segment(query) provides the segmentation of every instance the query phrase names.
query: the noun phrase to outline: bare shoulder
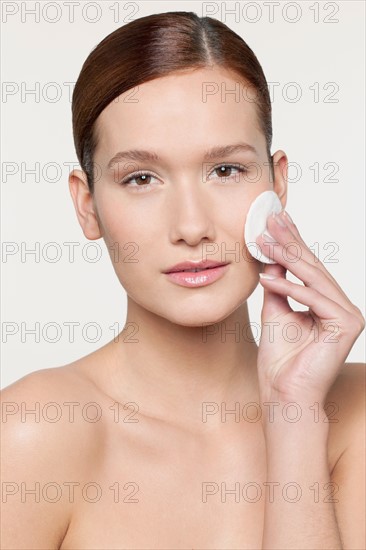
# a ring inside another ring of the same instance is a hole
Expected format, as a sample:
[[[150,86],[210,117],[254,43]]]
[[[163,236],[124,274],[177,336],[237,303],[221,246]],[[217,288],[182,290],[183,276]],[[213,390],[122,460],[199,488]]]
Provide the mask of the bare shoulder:
[[[80,438],[80,430],[84,433],[83,446],[87,441],[87,431],[95,434],[97,423],[97,410],[100,406],[97,400],[98,393],[96,385],[81,373],[80,367],[81,360],[62,366],[33,371],[1,390],[2,433],[6,437],[11,438],[14,444],[18,441],[24,445],[28,443],[31,447],[39,441],[43,443],[38,449],[38,455],[41,451],[48,452],[65,451],[64,458],[71,457],[74,463],[80,455],[74,457],[70,443],[77,445]]]
[[[86,464],[93,464],[93,453],[96,449],[92,434],[98,431],[96,423],[86,422],[79,410],[85,402],[95,401],[94,386],[80,375],[73,364],[64,366],[34,371],[1,390],[1,438],[2,444],[1,471],[3,494],[1,506],[2,525],[1,530],[4,547],[11,549],[32,548],[59,548],[68,528],[73,508],[73,500],[70,496],[70,484],[77,481]],[[88,461],[84,460],[88,452]]]
[[[327,398],[325,405],[329,424],[329,446],[330,460],[333,471],[347,448],[354,443],[355,439],[360,440],[365,432],[366,401],[365,396],[366,370],[366,363],[345,363],[329,392]]]
[[[339,407],[337,414],[339,422],[331,424],[330,436],[333,442],[333,448],[337,449],[337,459],[331,472],[332,487],[338,523],[342,537],[344,547],[359,550],[366,548],[366,500],[365,496],[366,478],[366,458],[365,454],[366,442],[366,400],[365,396],[366,370],[366,363],[345,363],[329,395],[329,401]]]
[[[358,362],[360,363],[345,363],[342,368],[329,393],[327,401],[328,405],[327,413],[331,421],[332,414],[329,415],[333,405],[334,415],[334,420],[338,419],[339,428],[344,432],[345,442],[347,444],[347,437],[352,437],[353,430],[357,429],[364,419],[365,415],[366,400],[365,395],[366,373],[366,363]]]

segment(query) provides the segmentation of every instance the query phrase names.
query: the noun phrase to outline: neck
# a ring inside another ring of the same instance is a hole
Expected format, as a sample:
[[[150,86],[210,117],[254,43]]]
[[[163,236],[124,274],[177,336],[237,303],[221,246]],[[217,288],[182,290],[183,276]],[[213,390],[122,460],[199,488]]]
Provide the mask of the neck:
[[[246,301],[224,320],[213,325],[194,327],[178,325],[143,308],[128,298],[128,313],[125,327],[118,337],[108,344],[111,353],[107,362],[109,387],[113,389],[113,398],[122,403],[132,402],[137,403],[140,413],[152,417],[176,424],[187,425],[187,420],[198,429],[203,426],[210,428],[221,423],[222,406],[229,410],[235,409],[235,402],[246,403],[258,400],[257,369],[257,348],[250,326]],[[205,412],[209,412],[206,423],[202,424]]]

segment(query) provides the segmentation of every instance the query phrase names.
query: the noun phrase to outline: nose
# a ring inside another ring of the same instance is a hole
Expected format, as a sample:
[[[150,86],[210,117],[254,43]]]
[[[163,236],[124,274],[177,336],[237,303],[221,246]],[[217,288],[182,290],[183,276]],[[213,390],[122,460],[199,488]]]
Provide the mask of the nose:
[[[168,211],[170,212],[170,242],[177,243],[182,240],[191,246],[199,245],[202,240],[214,241],[215,234],[213,220],[214,211],[212,203],[209,199],[209,195],[206,189],[201,188],[205,184],[199,181],[186,180],[175,183],[174,188],[169,199]]]

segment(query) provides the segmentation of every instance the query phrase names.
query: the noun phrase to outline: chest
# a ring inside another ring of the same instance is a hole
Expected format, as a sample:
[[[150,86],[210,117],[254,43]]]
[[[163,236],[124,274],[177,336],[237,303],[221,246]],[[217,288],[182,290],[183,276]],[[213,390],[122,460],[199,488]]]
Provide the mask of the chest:
[[[135,433],[133,437],[124,436],[122,445],[116,437],[105,438],[103,450],[97,463],[81,472],[79,477],[80,485],[79,496],[75,500],[75,512],[61,548],[67,550],[79,548],[138,549],[229,548],[252,549],[261,547],[266,491],[266,471],[265,444],[259,433],[250,433],[247,438],[227,437],[221,443],[203,444],[195,438],[174,436],[168,433],[151,438]]]

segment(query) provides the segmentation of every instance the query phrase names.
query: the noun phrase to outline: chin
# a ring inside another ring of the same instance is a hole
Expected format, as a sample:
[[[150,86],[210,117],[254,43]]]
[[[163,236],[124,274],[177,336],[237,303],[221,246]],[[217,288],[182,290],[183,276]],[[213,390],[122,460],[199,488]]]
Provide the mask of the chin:
[[[174,307],[177,309],[172,313],[167,311],[158,313],[171,322],[182,326],[200,328],[222,322],[235,310],[241,305],[236,305],[231,308],[228,306],[227,302],[220,307],[217,306],[219,305],[213,306],[212,302],[205,307],[204,305],[195,305],[183,307],[181,304],[178,309],[176,301]]]

